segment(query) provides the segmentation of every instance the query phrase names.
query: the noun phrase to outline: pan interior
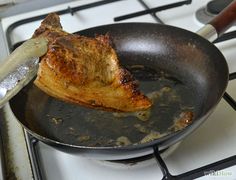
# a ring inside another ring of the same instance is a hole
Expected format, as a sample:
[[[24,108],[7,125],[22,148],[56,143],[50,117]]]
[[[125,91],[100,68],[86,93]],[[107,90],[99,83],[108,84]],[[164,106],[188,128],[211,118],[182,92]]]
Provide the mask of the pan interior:
[[[224,89],[210,83],[207,81],[215,75],[219,76],[214,62],[207,72],[202,67],[213,62],[209,59],[216,57],[219,58],[219,54],[214,55],[217,51],[213,53],[213,57],[207,56],[204,51],[204,47],[197,48],[198,42],[189,35],[186,39],[191,39],[186,45],[190,47],[190,51],[184,51],[186,42],[173,37],[173,30],[178,36],[178,28],[177,31],[164,27],[157,30],[152,24],[148,29],[148,33],[144,33],[142,25],[138,31],[137,26],[133,25],[129,27],[120,26],[120,28],[109,26],[87,30],[80,33],[87,35],[101,34],[110,33],[115,48],[123,66],[130,71],[139,82],[141,91],[148,95],[154,97],[155,102],[150,111],[150,118],[142,120],[134,116],[114,113],[91,109],[63,102],[48,96],[31,83],[25,87],[22,91],[11,100],[10,104],[14,113],[21,123],[30,130],[40,135],[63,143],[81,146],[98,147],[108,147],[121,146],[140,143],[155,140],[182,128],[176,125],[176,120],[181,119],[181,113],[185,112],[189,112],[193,113],[193,122],[209,110],[220,97]],[[211,99],[208,96],[212,87],[216,90],[215,95]],[[179,36],[185,35],[180,29]],[[204,55],[205,59],[198,59]],[[143,116],[147,116],[146,112]]]
[[[23,112],[20,116],[20,118],[24,117],[23,123],[31,130],[41,135],[60,142],[83,146],[114,146],[125,145],[142,142],[149,138],[151,132],[155,138],[166,135],[172,131],[174,119],[177,119],[183,111],[195,111],[194,106],[196,102],[194,95],[189,87],[160,70],[148,68],[142,65],[126,66],[134,74],[139,81],[141,90],[146,94],[153,93],[156,95],[155,102],[150,111],[150,116],[147,121],[143,121],[132,115],[125,116],[124,114],[101,111],[78,106],[60,101],[48,96],[34,85],[32,84],[27,87],[23,92],[25,97],[25,102],[24,106],[20,106],[18,103],[22,102],[22,99],[16,100],[16,102],[12,103],[12,107],[16,106],[22,108],[19,112]],[[139,112],[145,114],[142,116],[147,116],[144,112]],[[144,76],[141,76],[142,72]]]

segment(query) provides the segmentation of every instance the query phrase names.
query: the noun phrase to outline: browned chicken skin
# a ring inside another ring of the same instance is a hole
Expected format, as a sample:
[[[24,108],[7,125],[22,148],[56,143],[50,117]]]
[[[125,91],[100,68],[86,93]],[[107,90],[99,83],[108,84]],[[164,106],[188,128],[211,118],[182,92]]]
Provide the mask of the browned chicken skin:
[[[138,87],[136,82],[128,71],[122,68],[119,64],[115,50],[111,47],[109,37],[108,35],[101,35],[95,38],[93,38],[70,34],[62,30],[59,17],[54,13],[47,16],[35,32],[33,37],[44,36],[49,40],[48,51],[46,55],[40,58],[41,60],[37,77],[34,83],[41,89],[48,94],[59,99],[69,102],[82,105],[88,107],[101,109],[111,111],[118,111],[129,112],[147,109],[151,106],[151,101],[138,90]]]

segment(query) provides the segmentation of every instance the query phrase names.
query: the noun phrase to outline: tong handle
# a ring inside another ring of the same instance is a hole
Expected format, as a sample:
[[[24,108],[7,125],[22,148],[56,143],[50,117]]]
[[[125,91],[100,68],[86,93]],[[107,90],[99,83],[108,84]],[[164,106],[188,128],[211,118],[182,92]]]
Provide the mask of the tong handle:
[[[46,53],[47,51],[47,42],[48,42],[46,38],[34,38],[36,39],[31,39],[25,42],[9,55],[3,62],[0,66],[0,82],[8,75],[12,72],[16,70],[19,66],[24,64],[33,59],[40,57]]]
[[[0,108],[15,95],[27,84],[34,78],[37,73],[38,67],[38,58],[45,54],[47,51],[47,44],[48,42],[46,38],[34,38],[36,39],[31,39],[27,41],[17,48],[14,52],[10,54],[0,66]]]

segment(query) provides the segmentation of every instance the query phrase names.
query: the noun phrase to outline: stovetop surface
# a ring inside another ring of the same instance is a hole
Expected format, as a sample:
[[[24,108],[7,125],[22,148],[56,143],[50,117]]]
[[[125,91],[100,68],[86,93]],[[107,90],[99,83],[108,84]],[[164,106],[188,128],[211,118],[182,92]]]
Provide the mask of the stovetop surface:
[[[184,140],[174,153],[164,159],[172,175],[177,175],[208,164],[231,156],[236,155],[236,143],[235,139],[236,135],[236,112],[222,99],[215,111],[204,124]],[[38,151],[42,176],[43,179],[56,180],[61,180],[68,179],[73,180],[80,179],[87,180],[102,179],[125,180],[134,179],[138,180],[145,179],[153,180],[162,178],[162,174],[155,160],[152,159],[132,165],[116,164],[109,162],[90,159],[83,157],[67,154],[56,150],[40,142],[36,146]],[[143,10],[144,8],[139,1],[120,1],[76,12],[73,17],[69,14],[61,15],[61,22],[65,30],[69,32],[73,32],[99,25],[105,24],[114,23],[113,18],[125,14],[136,11]],[[198,21],[195,16],[195,12],[201,7],[206,4],[206,0],[193,1],[191,5],[187,5],[157,13],[158,17],[166,24],[175,26],[189,30],[194,32],[204,25]],[[2,19],[3,29],[6,32],[7,27],[18,20],[66,8],[90,3],[95,1],[74,1],[70,3],[60,5],[44,9],[9,17]],[[233,39],[226,42],[215,44],[225,56],[228,63],[230,72],[236,72],[235,49],[236,40]],[[30,38],[33,32],[39,25],[40,21],[30,23],[17,27],[12,33],[11,40],[15,43]],[[236,179],[236,165],[216,173],[199,178],[200,179],[211,179],[215,178],[224,179]],[[155,19],[150,15],[138,17],[123,21],[121,22],[150,22],[157,23]],[[177,2],[174,0],[163,1],[143,0],[150,7],[160,6],[168,3]],[[231,81],[226,91],[234,98],[236,98],[236,81]],[[230,31],[236,29],[233,26]]]

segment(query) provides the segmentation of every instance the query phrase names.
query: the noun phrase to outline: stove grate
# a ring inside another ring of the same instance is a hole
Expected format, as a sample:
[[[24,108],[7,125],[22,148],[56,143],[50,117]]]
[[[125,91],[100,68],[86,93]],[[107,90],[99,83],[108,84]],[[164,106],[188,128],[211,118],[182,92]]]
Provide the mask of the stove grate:
[[[20,20],[13,23],[7,28],[6,33],[6,37],[8,45],[10,51],[12,51],[14,50],[14,46],[11,39],[11,35],[14,29],[21,25],[36,21],[44,19],[48,14],[43,14],[41,15],[32,17]],[[99,1],[83,5],[75,7],[67,7],[66,9],[54,12],[57,13],[59,15],[68,14],[68,13],[72,15],[73,17],[74,12],[85,10],[91,8],[95,8],[95,7],[111,3],[116,2],[121,0],[101,0],[103,1]]]
[[[174,8],[179,7],[183,5],[187,5],[192,3],[192,0],[184,0],[186,1],[182,1],[178,2],[165,5],[153,8],[149,8],[145,10],[132,13],[124,15],[117,17],[114,18],[114,21],[119,21],[128,19],[144,15],[149,14],[153,14],[157,12]],[[144,3],[143,0],[142,3]]]
[[[154,147],[154,153],[153,155],[156,159],[159,166],[163,174],[163,179],[177,180],[182,179],[180,180],[187,179],[193,179],[207,175],[207,172],[213,172],[230,167],[231,166],[236,165],[236,155],[224,159],[193,170],[186,172],[182,174],[173,176],[169,171],[164,161],[160,156],[161,152],[158,149],[158,147]],[[40,160],[37,148],[38,140],[33,137],[25,131],[27,144],[30,157],[31,165],[33,170],[33,174],[35,179],[40,180],[44,179],[43,174],[40,167]],[[14,50],[17,47],[11,41],[11,34],[14,29],[19,26],[25,24],[35,21],[40,20],[46,17],[46,14],[39,16],[23,19],[12,24],[7,28],[6,35],[10,51]],[[69,7],[67,9],[56,12],[60,15],[68,13],[72,15],[77,11],[95,7],[109,3],[112,3],[121,0],[113,0],[107,1],[100,1],[93,3],[87,4],[82,6],[74,7],[73,8]],[[138,0],[144,7],[150,15],[152,15],[156,22],[164,24],[161,19],[159,19],[154,10],[150,9],[147,5],[143,0]],[[213,43],[217,43],[235,38],[236,36],[236,31],[232,31],[224,34]],[[236,102],[232,96],[231,97],[226,91],[223,97],[230,106],[236,111]],[[236,80],[236,73],[230,73],[229,80]],[[191,3],[191,1],[182,1],[182,4],[178,4],[179,6],[187,3]],[[175,5],[168,5],[168,8],[176,7],[176,2]],[[131,18],[128,14],[125,18]],[[118,17],[114,20],[119,20]]]

